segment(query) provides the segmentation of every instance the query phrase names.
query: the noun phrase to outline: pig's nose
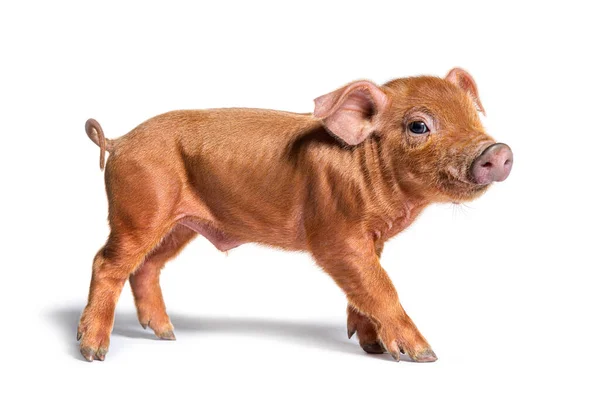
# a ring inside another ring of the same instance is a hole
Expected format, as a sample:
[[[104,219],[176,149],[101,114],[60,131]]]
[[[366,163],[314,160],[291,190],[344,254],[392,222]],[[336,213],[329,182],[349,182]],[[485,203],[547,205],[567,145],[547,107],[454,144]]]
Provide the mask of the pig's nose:
[[[510,173],[513,161],[513,155],[509,146],[502,143],[496,143],[486,148],[481,155],[476,158],[473,163],[470,170],[473,181],[478,184],[484,185],[496,181],[504,181]]]

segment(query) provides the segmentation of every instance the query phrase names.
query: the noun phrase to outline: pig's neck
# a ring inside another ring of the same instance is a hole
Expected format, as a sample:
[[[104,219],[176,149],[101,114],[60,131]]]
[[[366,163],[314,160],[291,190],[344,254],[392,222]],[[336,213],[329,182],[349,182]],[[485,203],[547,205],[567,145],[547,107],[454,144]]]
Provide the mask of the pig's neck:
[[[367,187],[365,195],[369,204],[365,218],[368,219],[369,232],[378,240],[384,241],[398,234],[410,225],[430,202],[417,190],[416,184],[412,183],[409,175],[403,175],[395,161],[395,154],[386,151],[380,139],[374,137],[358,147],[355,153],[361,164],[363,183]]]

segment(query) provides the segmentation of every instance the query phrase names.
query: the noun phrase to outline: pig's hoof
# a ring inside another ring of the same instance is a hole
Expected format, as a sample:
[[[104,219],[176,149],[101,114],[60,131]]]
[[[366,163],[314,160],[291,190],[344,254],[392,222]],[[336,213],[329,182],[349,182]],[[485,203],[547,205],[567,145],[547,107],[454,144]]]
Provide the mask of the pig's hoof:
[[[91,362],[95,360],[104,361],[106,355],[108,351],[108,348],[101,347],[97,348],[94,348],[90,346],[80,345],[80,351],[85,360]]]
[[[149,326],[154,332],[157,337],[162,340],[176,340],[176,338],[174,334],[174,328],[170,322],[168,322],[168,323],[162,326],[158,326],[153,323],[148,324]]]
[[[411,357],[415,362],[434,362],[438,359],[435,353],[431,349],[427,349]]]
[[[437,357],[431,348],[427,346],[423,348],[417,352],[411,349],[407,349],[399,344],[394,340],[387,348],[388,353],[397,361],[401,361],[401,354],[406,354],[410,357],[413,362],[433,362],[437,360]]]
[[[173,330],[167,330],[169,331],[165,331],[158,334],[157,335],[160,339],[167,340],[176,340]]]
[[[372,342],[374,343],[369,343],[361,344],[362,349],[366,352],[370,354],[382,354],[386,351],[385,350],[381,345],[379,342]]]
[[[85,359],[90,362],[95,360],[104,361],[110,342],[110,332],[105,330],[105,327],[98,326],[98,324],[88,322],[82,319],[78,328],[77,335],[77,339],[80,340],[80,352]]]
[[[141,326],[145,329],[149,328],[152,329],[157,337],[164,340],[176,340],[173,330],[174,328],[165,312],[164,315],[155,314],[154,316],[150,316],[145,312],[141,316],[140,314],[139,319]],[[141,313],[143,312],[140,308],[139,311]]]
[[[370,354],[381,354],[385,352],[385,350],[379,342],[379,337],[374,325],[370,319],[349,306],[348,309],[348,320],[347,324],[348,328],[348,337],[350,338],[357,332],[360,346],[366,352]]]

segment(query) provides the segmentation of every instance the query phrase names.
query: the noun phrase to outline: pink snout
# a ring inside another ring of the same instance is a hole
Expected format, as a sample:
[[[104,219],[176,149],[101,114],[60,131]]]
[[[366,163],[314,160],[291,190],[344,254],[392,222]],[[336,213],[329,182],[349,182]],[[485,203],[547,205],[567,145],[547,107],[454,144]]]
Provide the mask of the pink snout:
[[[513,153],[508,145],[501,143],[496,143],[486,148],[481,155],[476,158],[473,163],[470,170],[473,181],[478,184],[485,185],[495,181],[498,182],[503,181],[509,176],[513,162]]]

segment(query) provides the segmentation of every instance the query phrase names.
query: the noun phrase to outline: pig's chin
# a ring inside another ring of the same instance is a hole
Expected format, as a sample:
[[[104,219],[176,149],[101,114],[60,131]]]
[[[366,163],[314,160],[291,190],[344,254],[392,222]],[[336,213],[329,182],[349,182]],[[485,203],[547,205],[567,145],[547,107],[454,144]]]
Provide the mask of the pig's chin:
[[[461,192],[458,196],[458,200],[453,200],[460,203],[463,202],[468,202],[474,200],[479,197],[486,191],[489,186],[490,185],[472,185],[471,189],[465,190],[467,191]]]
[[[482,195],[490,185],[481,185],[473,183],[464,179],[448,178],[443,178],[439,182],[437,187],[445,198],[445,201],[456,203],[460,203],[472,201]]]

